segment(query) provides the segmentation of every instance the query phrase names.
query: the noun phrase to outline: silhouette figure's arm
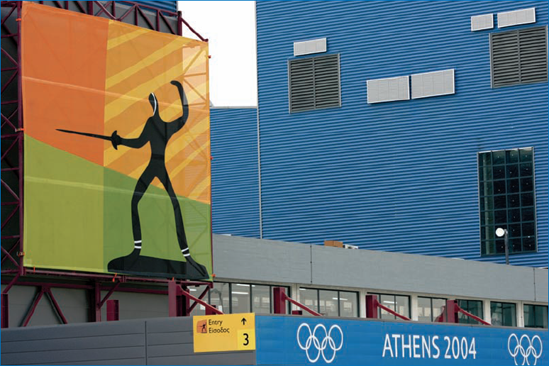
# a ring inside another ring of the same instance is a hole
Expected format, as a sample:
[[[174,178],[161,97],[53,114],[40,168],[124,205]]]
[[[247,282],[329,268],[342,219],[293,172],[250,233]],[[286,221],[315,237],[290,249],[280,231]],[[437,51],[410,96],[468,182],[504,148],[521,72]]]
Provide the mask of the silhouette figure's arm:
[[[178,131],[184,126],[188,118],[189,114],[189,109],[187,99],[185,93],[181,84],[179,81],[174,80],[170,83],[177,87],[179,92],[182,106],[183,112],[182,116],[172,122],[168,123],[168,127],[170,134],[176,133]]]
[[[117,141],[117,145],[121,145],[126,146],[132,148],[140,148],[144,146],[149,140],[146,133],[147,126],[145,126],[139,137],[135,138],[128,139],[117,136],[119,139],[119,141]]]

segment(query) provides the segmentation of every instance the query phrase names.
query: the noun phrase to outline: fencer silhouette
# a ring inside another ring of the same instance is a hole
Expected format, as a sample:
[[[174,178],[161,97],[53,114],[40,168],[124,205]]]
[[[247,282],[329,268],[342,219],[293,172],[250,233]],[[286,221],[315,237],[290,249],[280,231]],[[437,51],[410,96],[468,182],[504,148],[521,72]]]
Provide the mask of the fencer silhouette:
[[[177,237],[180,249],[188,266],[193,267],[198,273],[198,277],[209,278],[206,268],[193,259],[190,252],[185,232],[183,219],[179,202],[176,195],[166,168],[165,159],[165,153],[168,142],[172,136],[183,128],[189,118],[189,109],[186,95],[180,82],[174,80],[170,83],[178,88],[183,111],[182,116],[170,122],[163,121],[159,113],[159,103],[154,93],[149,94],[149,101],[153,110],[153,115],[148,118],[140,135],[136,138],[122,138],[115,131],[111,137],[111,141],[114,147],[123,146],[138,149],[149,143],[151,150],[151,160],[138,180],[133,193],[131,204],[131,214],[134,243],[134,250],[119,263],[123,263],[123,269],[132,270],[132,266],[138,261],[142,245],[148,245],[142,242],[141,227],[138,206],[147,189],[155,177],[159,179],[169,196],[174,210]]]

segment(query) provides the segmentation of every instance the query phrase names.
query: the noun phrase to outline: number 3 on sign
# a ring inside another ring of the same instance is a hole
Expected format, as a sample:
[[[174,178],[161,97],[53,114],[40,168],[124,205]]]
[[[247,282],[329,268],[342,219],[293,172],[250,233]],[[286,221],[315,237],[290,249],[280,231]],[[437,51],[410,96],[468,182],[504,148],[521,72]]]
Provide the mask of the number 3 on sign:
[[[238,350],[254,350],[256,349],[255,340],[255,330],[253,329],[245,329],[243,330],[238,330],[238,336],[237,334],[238,342]]]

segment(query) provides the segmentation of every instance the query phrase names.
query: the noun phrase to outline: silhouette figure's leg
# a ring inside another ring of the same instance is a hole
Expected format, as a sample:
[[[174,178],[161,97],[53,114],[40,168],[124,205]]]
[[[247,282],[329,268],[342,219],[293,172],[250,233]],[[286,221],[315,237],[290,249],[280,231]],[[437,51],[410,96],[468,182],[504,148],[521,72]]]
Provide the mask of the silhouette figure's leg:
[[[202,265],[196,262],[191,256],[186,238],[181,210],[178,200],[166,170],[159,177],[166,190],[170,197],[174,209],[176,229],[181,252],[185,258],[187,264],[191,267],[203,278],[208,278],[209,276],[206,268]]]
[[[190,255],[190,254],[186,237],[182,215],[180,205],[166,170],[164,173],[160,175],[160,179],[170,197],[174,211],[176,228],[177,236],[179,244],[182,254],[186,257]]]
[[[145,170],[139,179],[136,185],[133,195],[131,203],[132,225],[134,240],[134,250],[141,250],[142,244],[142,239],[140,221],[138,209],[138,205],[145,192],[155,176],[152,167],[149,165]]]

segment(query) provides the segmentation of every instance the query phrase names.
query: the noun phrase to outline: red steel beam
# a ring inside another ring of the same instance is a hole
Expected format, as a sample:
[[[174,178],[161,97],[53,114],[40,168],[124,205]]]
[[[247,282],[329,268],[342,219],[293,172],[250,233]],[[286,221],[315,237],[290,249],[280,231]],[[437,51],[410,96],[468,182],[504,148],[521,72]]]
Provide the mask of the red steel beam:
[[[51,290],[52,289],[48,286],[47,285],[45,292],[46,295],[49,299],[53,306],[56,313],[62,322],[64,324],[68,324],[68,322],[63,313]]]
[[[30,321],[33,315],[40,300],[44,294],[44,287],[40,287],[40,290],[35,297],[32,303],[30,308],[27,312],[21,324],[21,327],[26,327]]]
[[[410,321],[411,319],[398,313],[395,311],[383,305],[377,300],[374,301],[377,303],[376,306],[386,311],[395,316],[407,321]]]
[[[209,291],[211,287],[212,286],[209,286],[204,289],[204,291],[200,294],[202,295],[199,295],[198,299],[202,300]],[[197,302],[194,302],[190,307],[188,310],[189,315],[190,314],[198,304]],[[213,282],[211,285],[213,286]]]

